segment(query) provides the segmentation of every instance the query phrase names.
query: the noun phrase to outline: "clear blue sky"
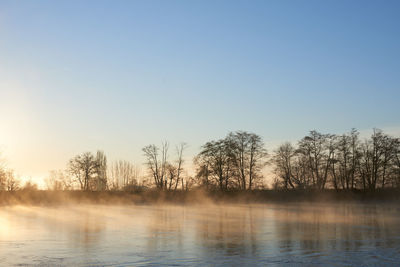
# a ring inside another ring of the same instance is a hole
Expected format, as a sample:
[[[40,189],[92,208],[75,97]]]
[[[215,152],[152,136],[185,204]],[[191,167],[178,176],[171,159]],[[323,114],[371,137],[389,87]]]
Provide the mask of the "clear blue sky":
[[[141,148],[146,144],[169,140],[173,145],[183,140],[190,144],[189,154],[194,154],[205,141],[222,137],[231,130],[246,130],[258,133],[269,143],[299,139],[313,128],[323,132],[342,133],[353,127],[363,130],[377,127],[385,129],[400,129],[400,1],[229,1],[0,1],[0,148],[11,166],[23,175],[44,176],[49,169],[63,168],[67,160],[75,154],[89,150],[102,149],[113,159],[120,158],[142,162]]]

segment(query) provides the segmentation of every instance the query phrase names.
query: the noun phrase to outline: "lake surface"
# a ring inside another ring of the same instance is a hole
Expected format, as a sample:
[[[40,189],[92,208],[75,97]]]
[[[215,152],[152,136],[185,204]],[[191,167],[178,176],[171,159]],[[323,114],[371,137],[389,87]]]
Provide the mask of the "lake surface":
[[[15,206],[11,207],[0,207],[0,266],[25,265],[70,266],[119,266],[164,265],[192,265],[275,266],[287,265],[292,266],[302,265],[313,266],[400,266],[400,207],[392,204],[368,205],[362,204],[266,204],[264,205],[219,205],[177,206],[151,205],[147,206],[103,206],[95,205],[44,207]]]

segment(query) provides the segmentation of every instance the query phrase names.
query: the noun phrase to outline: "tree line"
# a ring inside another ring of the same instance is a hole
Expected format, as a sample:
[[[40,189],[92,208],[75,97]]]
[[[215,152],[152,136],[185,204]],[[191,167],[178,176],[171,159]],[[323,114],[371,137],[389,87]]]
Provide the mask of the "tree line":
[[[153,188],[160,190],[187,190],[200,187],[206,190],[249,190],[266,188],[265,177],[266,169],[272,170],[274,189],[306,189],[321,190],[325,189],[348,190],[374,190],[378,188],[400,188],[400,139],[386,134],[378,129],[374,129],[371,137],[362,139],[358,131],[353,128],[350,132],[339,135],[331,134],[323,134],[314,130],[294,144],[287,142],[282,144],[269,155],[261,136],[244,131],[231,132],[224,138],[207,142],[201,146],[200,151],[194,158],[192,176],[185,167],[184,153],[187,147],[186,143],[179,144],[170,152],[169,142],[163,142],[160,147],[153,144],[145,146],[142,150],[145,161],[145,170],[143,174],[138,166],[128,161],[120,160],[109,163],[104,152],[99,150],[95,153],[87,152],[77,155],[69,160],[65,170],[51,171],[45,181],[48,190],[71,190],[94,191],[116,190],[131,191]],[[15,191],[23,188],[33,190],[38,188],[34,183],[28,182],[23,187],[12,171],[0,166],[0,190]]]
[[[29,180],[24,183],[23,184],[19,178],[18,178],[13,170],[8,169],[3,166],[0,166],[0,191],[7,191],[11,192],[23,190],[21,191],[28,191],[37,190],[38,188],[37,184]]]
[[[287,189],[321,189],[330,188],[346,190],[353,189],[374,190],[378,188],[385,188],[389,187],[396,188],[400,188],[400,139],[388,135],[378,129],[374,129],[370,138],[360,139],[358,130],[352,129],[349,133],[345,133],[340,135],[328,134],[323,134],[316,131],[312,131],[295,145],[288,143],[282,144],[274,153],[272,160],[276,177],[275,180],[275,186]]]

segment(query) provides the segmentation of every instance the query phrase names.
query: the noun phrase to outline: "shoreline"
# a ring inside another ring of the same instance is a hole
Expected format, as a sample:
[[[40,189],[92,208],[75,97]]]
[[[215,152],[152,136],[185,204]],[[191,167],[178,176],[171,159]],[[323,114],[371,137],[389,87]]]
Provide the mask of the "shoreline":
[[[157,204],[231,204],[244,204],[291,203],[295,202],[316,203],[320,202],[327,203],[400,203],[400,190],[394,189],[380,189],[373,191],[363,191],[359,190],[345,191],[338,191],[328,189],[324,190],[264,190],[242,191],[205,191],[201,190],[181,191],[159,191],[155,190],[133,191],[52,191],[45,190],[29,191],[24,190],[11,192],[6,191],[0,192],[0,206],[27,205],[51,205],[74,204],[124,205]]]

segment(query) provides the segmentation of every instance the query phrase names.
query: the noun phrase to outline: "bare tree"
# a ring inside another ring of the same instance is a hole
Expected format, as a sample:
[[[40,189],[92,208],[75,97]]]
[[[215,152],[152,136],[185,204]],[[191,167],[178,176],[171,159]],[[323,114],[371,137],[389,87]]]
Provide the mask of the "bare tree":
[[[212,185],[211,178],[211,172],[210,167],[211,165],[210,158],[202,155],[199,155],[194,158],[194,164],[197,166],[195,179],[200,186],[204,186],[208,191]]]
[[[310,171],[313,186],[318,189],[324,189],[328,179],[329,171],[332,163],[332,159],[334,154],[334,143],[333,141],[335,137],[334,135],[322,134],[316,131],[311,131],[309,135],[303,138],[299,143],[299,151],[307,160]]]
[[[242,131],[238,131],[233,133],[229,133],[227,137],[221,140],[208,142],[202,146],[202,150],[195,158],[194,162],[197,167],[196,179],[208,188],[215,183],[220,190],[226,190],[229,188],[235,188],[245,190],[251,190],[256,182],[261,180],[262,176],[261,170],[266,164],[266,159],[267,153],[261,137],[255,134]]]
[[[13,170],[11,169],[7,169],[4,162],[5,162],[3,158],[1,156],[0,158],[0,191],[5,191],[3,190],[11,191],[15,191],[20,189],[20,180],[16,178]]]
[[[69,190],[73,189],[73,182],[71,178],[68,174],[61,170],[54,170],[50,171],[49,175],[45,180],[46,186],[48,190],[60,191],[63,190]]]
[[[2,191],[6,189],[6,172],[0,165],[0,191]]]
[[[137,186],[140,174],[140,171],[138,167],[128,161],[120,160],[115,162],[111,165],[110,173],[111,179],[111,185],[112,189],[117,190],[122,189],[127,190],[125,189],[131,188]]]
[[[394,151],[394,154],[391,172],[392,178],[392,186],[400,188],[400,138],[396,138],[397,142],[396,140]]]
[[[271,162],[275,165],[274,173],[283,181],[283,185],[286,189],[290,186],[291,188],[295,188],[294,180],[293,175],[293,167],[294,161],[296,154],[296,150],[291,144],[287,142],[278,147],[275,151]]]
[[[22,188],[22,190],[27,191],[34,191],[38,190],[38,185],[32,181],[30,180],[28,180],[28,182],[27,180]]]
[[[176,169],[176,176],[175,191],[177,188],[180,181],[182,190],[184,190],[185,186],[184,185],[184,179],[182,175],[183,169],[184,160],[183,157],[183,153],[187,146],[187,144],[185,143],[181,143],[180,145],[176,147],[177,158],[176,163],[177,164]]]
[[[303,138],[299,143],[298,150],[286,144],[281,146],[275,151],[272,162],[275,166],[275,172],[279,178],[278,182],[286,188],[291,187],[305,188],[310,187],[318,189],[323,189],[327,187],[332,187],[336,189],[350,189],[361,188],[365,190],[373,190],[390,186],[395,187],[400,185],[400,139],[390,136],[375,128],[371,137],[360,142],[358,130],[352,129],[351,132],[339,136],[328,134],[321,134],[315,131],[311,131],[309,135]]]
[[[6,170],[6,187],[7,191],[15,191],[20,189],[20,180],[16,178],[14,172],[12,170],[8,170],[7,172]]]
[[[159,153],[160,149],[154,145],[149,145],[143,148],[144,155],[145,155],[149,172],[152,177],[157,188],[162,189],[167,189],[167,181],[166,177],[167,169],[167,158],[169,145],[168,142],[163,142],[161,148],[161,156]]]
[[[364,189],[375,190],[378,186],[379,182],[381,188],[385,188],[387,176],[391,169],[394,161],[396,157],[396,153],[397,139],[389,136],[385,134],[379,129],[374,129],[370,140],[365,140],[361,147],[361,155],[360,160],[359,171],[361,176]]]
[[[176,146],[176,160],[169,162],[168,159],[168,150],[169,146],[168,142],[163,142],[160,149],[154,145],[149,145],[142,149],[146,158],[146,162],[150,176],[152,177],[157,188],[161,189],[170,190],[176,190],[180,184],[183,190],[185,187],[184,183],[183,168],[184,161],[183,156],[184,151],[187,147],[186,143],[182,143]]]
[[[238,177],[238,187],[244,190],[248,189],[251,190],[253,186],[255,180],[262,178],[261,169],[265,166],[266,162],[265,159],[267,155],[267,151],[264,147],[264,144],[260,136],[253,133],[249,133],[244,131],[238,131],[234,133],[231,133],[227,136],[226,141],[230,147],[230,156],[231,156],[236,170],[235,173]]]
[[[91,189],[91,183],[98,170],[97,162],[93,154],[89,152],[84,153],[76,156],[70,160],[68,165],[68,169],[71,175],[72,175],[76,178],[80,185],[81,190],[87,191]]]
[[[94,164],[95,166],[95,174],[96,174],[94,183],[92,188],[94,188],[98,191],[102,191],[106,190],[108,186],[107,167],[107,158],[103,151],[97,151]]]
[[[231,146],[227,141],[223,139],[221,140],[208,142],[202,146],[202,150],[197,156],[195,162],[202,164],[207,163],[207,167],[205,170],[205,165],[199,166],[199,170],[203,174],[207,175],[208,187],[211,182],[215,182],[217,186],[220,190],[227,190],[233,176],[232,173],[234,171],[233,166],[233,161],[230,150]],[[196,176],[201,179],[199,172]]]
[[[251,191],[253,185],[255,181],[262,178],[261,170],[265,166],[266,162],[265,159],[267,156],[267,152],[265,148],[264,149],[264,144],[260,136],[259,136],[255,134],[247,134],[249,139],[249,170],[248,179],[249,183],[248,189],[250,189]]]
[[[357,130],[353,128],[350,133],[350,139],[351,159],[351,174],[350,172],[351,178],[351,189],[354,189],[356,185],[356,181],[357,169],[359,165],[360,153],[359,134]]]

